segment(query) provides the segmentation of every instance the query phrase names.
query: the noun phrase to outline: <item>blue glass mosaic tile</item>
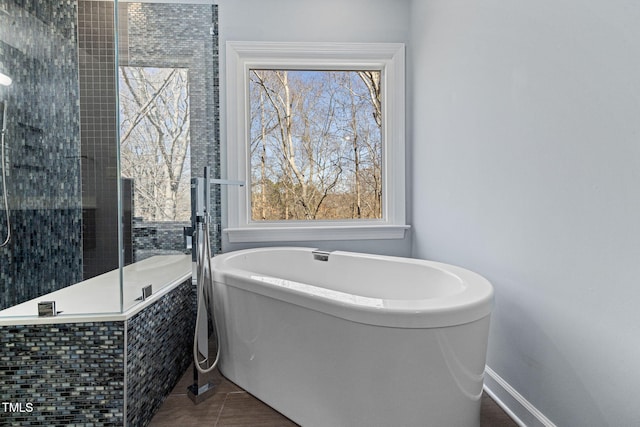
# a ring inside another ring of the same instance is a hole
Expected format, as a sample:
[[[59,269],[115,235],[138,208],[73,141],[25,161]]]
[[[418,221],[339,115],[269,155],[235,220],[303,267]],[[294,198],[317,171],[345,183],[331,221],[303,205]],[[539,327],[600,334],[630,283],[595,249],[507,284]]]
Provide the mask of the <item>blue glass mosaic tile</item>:
[[[126,321],[4,326],[0,328],[0,399],[14,407],[0,407],[0,424],[12,426],[64,426],[68,425],[123,426],[126,406],[126,426],[146,425],[171,391],[192,360],[192,337],[195,320],[195,291],[190,278],[170,292]]]

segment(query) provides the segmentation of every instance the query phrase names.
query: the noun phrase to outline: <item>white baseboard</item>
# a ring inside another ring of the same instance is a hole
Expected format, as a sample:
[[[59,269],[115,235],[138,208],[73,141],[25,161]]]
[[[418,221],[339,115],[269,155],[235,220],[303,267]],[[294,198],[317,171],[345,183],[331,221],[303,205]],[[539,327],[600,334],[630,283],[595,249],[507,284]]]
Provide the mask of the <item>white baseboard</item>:
[[[545,416],[493,370],[487,365],[485,369],[484,389],[491,398],[521,427],[556,427],[556,425]]]

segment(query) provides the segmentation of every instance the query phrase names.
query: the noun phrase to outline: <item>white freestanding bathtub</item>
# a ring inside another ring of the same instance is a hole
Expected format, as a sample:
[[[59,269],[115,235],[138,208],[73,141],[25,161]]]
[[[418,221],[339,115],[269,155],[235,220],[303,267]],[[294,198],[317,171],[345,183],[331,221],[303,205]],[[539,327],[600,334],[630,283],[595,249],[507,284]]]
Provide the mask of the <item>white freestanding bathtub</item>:
[[[220,369],[223,375],[302,426],[345,427],[402,426],[465,427],[478,426],[493,290],[491,284],[479,275],[459,267],[428,261],[335,251],[326,257],[315,256],[309,248],[266,248],[236,251],[213,258],[216,318],[219,324],[222,349]]]

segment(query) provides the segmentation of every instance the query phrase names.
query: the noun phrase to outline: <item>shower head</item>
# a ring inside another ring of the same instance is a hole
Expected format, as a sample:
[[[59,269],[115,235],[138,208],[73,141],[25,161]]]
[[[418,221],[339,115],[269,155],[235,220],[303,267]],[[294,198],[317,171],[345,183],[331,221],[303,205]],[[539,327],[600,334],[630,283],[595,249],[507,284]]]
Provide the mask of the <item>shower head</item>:
[[[12,78],[7,75],[1,72],[0,73],[0,85],[4,86],[8,86],[12,84]]]

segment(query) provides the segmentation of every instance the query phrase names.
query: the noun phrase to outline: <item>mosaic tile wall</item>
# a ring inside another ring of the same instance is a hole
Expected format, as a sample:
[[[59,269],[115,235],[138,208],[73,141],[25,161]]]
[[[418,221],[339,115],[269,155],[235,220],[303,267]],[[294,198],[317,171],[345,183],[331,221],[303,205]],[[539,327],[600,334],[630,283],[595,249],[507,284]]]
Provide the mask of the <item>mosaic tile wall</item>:
[[[0,0],[0,68],[14,79],[10,87],[0,86],[0,100],[7,102],[6,164],[12,239],[9,245],[0,249],[0,310],[42,294],[50,292],[80,281],[82,276],[80,167],[81,161],[79,128],[80,121],[78,83],[78,51],[76,31],[77,13],[77,1],[32,0],[27,2],[8,0]],[[0,236],[7,235],[3,208],[0,212]]]
[[[127,353],[128,357],[127,370],[128,385],[127,392],[127,426],[147,425],[166,397],[170,393],[192,361],[193,337],[195,321],[195,288],[189,279],[169,295],[138,314],[129,320],[127,326]]]
[[[78,6],[79,74],[81,113],[82,175],[83,242],[84,279],[86,279],[118,268],[118,201],[117,187],[119,178],[117,163],[118,138],[117,103],[115,64],[115,58],[114,1],[100,1],[80,0]]]
[[[82,264],[80,239],[81,217],[79,208],[64,210],[30,209],[11,211],[12,231],[13,241],[9,249],[9,256],[0,257],[0,308],[4,309],[13,305],[51,292],[81,280]]]
[[[133,245],[134,257],[137,262],[155,255],[160,255],[184,253],[191,253],[185,249],[185,244],[183,234],[183,229],[191,226],[190,222],[153,222],[141,221],[135,218],[133,229]]]
[[[3,402],[19,404],[19,409],[9,410],[4,405],[0,409],[0,424],[10,426],[43,426],[76,424],[102,426],[123,425],[125,352],[124,345],[125,339],[124,322],[104,322],[49,325],[0,326],[0,339],[3,350],[0,357],[2,364],[0,368],[0,396]]]
[[[0,424],[10,426],[50,426],[54,425],[131,426],[146,425],[187,368],[191,361],[193,327],[195,323],[195,292],[190,278],[159,300],[125,322],[103,322],[10,326],[0,327],[0,345],[3,350],[0,356],[0,400],[13,406],[0,406]]]

